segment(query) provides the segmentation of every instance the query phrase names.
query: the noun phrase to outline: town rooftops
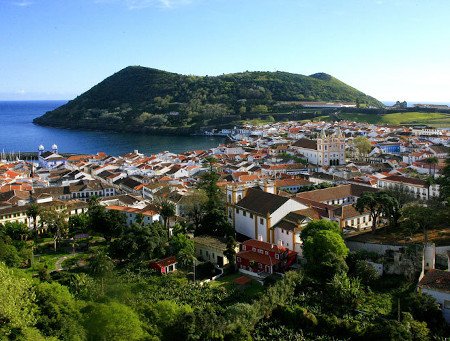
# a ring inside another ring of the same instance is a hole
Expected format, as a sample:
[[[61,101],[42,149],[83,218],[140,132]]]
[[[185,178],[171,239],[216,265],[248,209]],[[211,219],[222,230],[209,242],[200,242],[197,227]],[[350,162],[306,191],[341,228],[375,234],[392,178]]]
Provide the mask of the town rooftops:
[[[288,250],[287,248],[279,246],[266,242],[253,239],[249,239],[251,240],[244,241],[241,245],[245,245],[245,250],[251,250],[252,248],[259,249],[266,251],[270,251],[276,253],[282,253]]]
[[[417,186],[426,187],[426,182],[420,179],[413,178],[397,175],[392,175],[382,179],[382,181],[388,181],[404,183]]]
[[[345,198],[351,196],[360,197],[363,192],[375,192],[379,190],[377,189],[366,186],[351,184],[347,184],[349,185],[344,185],[311,191],[299,193],[296,196],[297,198],[302,199],[306,199],[319,202],[327,201],[329,200]]]
[[[428,271],[420,281],[418,285],[419,287],[434,290],[432,289],[441,291],[450,292],[450,272],[436,269],[433,269]]]
[[[274,212],[290,199],[288,198],[269,193],[263,191],[258,189],[251,188],[247,190],[247,195],[236,204],[237,207],[250,211],[254,212],[257,214],[265,216]]]
[[[315,140],[305,139],[303,138],[298,140],[291,146],[308,149],[317,150],[317,141]]]

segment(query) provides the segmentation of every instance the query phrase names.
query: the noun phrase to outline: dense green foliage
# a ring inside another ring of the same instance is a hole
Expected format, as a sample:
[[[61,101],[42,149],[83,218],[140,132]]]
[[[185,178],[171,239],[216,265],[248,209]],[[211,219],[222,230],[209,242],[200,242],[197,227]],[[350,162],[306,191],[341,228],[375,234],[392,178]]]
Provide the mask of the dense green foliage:
[[[73,248],[62,239],[59,247],[61,257],[81,256],[82,262],[69,269],[42,273],[31,266],[32,248],[36,247],[44,258],[46,253],[54,254],[52,238],[31,240],[22,224],[10,223],[0,226],[0,249],[14,249],[20,261],[4,264],[8,258],[0,260],[0,339],[25,340],[255,340],[424,340],[439,339],[449,334],[440,309],[433,298],[416,292],[416,279],[410,282],[399,276],[378,276],[367,260],[379,261],[378,256],[365,252],[349,253],[336,223],[324,220],[310,222],[303,231],[305,265],[302,269],[288,272],[281,278],[269,278],[263,287],[254,281],[244,286],[234,283],[241,274],[226,275],[209,283],[193,282],[189,274],[194,253],[193,242],[185,235],[185,227],[174,225],[173,234],[168,240],[166,228],[158,222],[149,225],[138,222],[127,227],[122,216],[109,216],[93,199],[87,213],[70,220],[68,235],[75,231],[85,231],[95,234],[81,254],[71,254]],[[211,159],[211,170],[205,174],[201,187],[207,196],[200,206],[200,226],[207,226],[208,210],[215,210],[223,204],[217,188],[211,184],[216,177]],[[163,276],[158,275],[148,267],[148,260],[168,255],[177,255],[180,267],[176,273]],[[228,233],[227,257],[233,258],[234,237]],[[215,231],[221,236],[227,235],[227,225],[216,224]],[[106,223],[109,231],[96,225]]]
[[[107,78],[103,81],[75,99],[35,120],[39,124],[77,128],[86,128],[143,131],[151,131],[158,127],[165,127],[167,132],[186,132],[193,131],[201,127],[219,125],[270,112],[286,112],[292,110],[292,103],[300,101],[350,101],[376,106],[383,106],[378,101],[326,74],[318,74],[307,76],[282,72],[246,72],[210,77],[188,76],[137,66],[126,68]]]

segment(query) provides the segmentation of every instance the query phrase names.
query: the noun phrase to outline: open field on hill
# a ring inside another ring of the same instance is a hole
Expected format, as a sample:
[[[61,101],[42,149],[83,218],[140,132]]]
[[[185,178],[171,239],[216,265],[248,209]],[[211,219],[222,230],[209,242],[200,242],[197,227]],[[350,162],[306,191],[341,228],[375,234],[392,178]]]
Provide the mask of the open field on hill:
[[[396,113],[381,115],[370,114],[354,113],[345,113],[339,114],[339,117],[343,119],[348,120],[359,122],[364,122],[378,124],[392,124],[396,125],[401,124],[426,124],[431,126],[442,127],[450,127],[450,115],[442,113],[433,113],[411,112],[404,112],[400,113]]]

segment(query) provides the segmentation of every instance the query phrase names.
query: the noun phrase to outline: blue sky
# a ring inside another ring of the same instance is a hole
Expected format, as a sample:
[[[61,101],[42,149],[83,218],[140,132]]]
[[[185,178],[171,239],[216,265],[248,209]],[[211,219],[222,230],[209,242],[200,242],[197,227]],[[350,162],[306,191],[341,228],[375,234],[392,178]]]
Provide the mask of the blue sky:
[[[381,100],[396,100],[450,102],[450,27],[448,20],[450,0],[271,0],[6,0],[0,0],[0,99],[70,99],[83,92],[113,73],[129,65],[142,65],[186,74],[211,75],[249,70],[279,70],[308,75],[317,72],[326,72],[359,89]]]

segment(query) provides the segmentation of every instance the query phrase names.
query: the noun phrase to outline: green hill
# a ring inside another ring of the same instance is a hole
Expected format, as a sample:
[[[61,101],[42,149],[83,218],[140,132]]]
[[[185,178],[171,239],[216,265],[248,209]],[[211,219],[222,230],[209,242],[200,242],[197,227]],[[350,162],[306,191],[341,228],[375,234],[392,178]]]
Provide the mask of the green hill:
[[[300,108],[291,106],[300,101],[342,101],[357,102],[363,105],[382,107],[381,103],[331,76],[324,73],[318,73],[310,76],[281,72],[243,72],[212,77],[208,76],[190,76],[137,66],[131,66],[119,71],[68,103],[34,120],[37,124],[61,127],[126,131],[155,131],[167,133],[188,133],[207,126],[217,127],[232,124],[242,119],[257,118],[259,114],[283,111],[287,112]]]

